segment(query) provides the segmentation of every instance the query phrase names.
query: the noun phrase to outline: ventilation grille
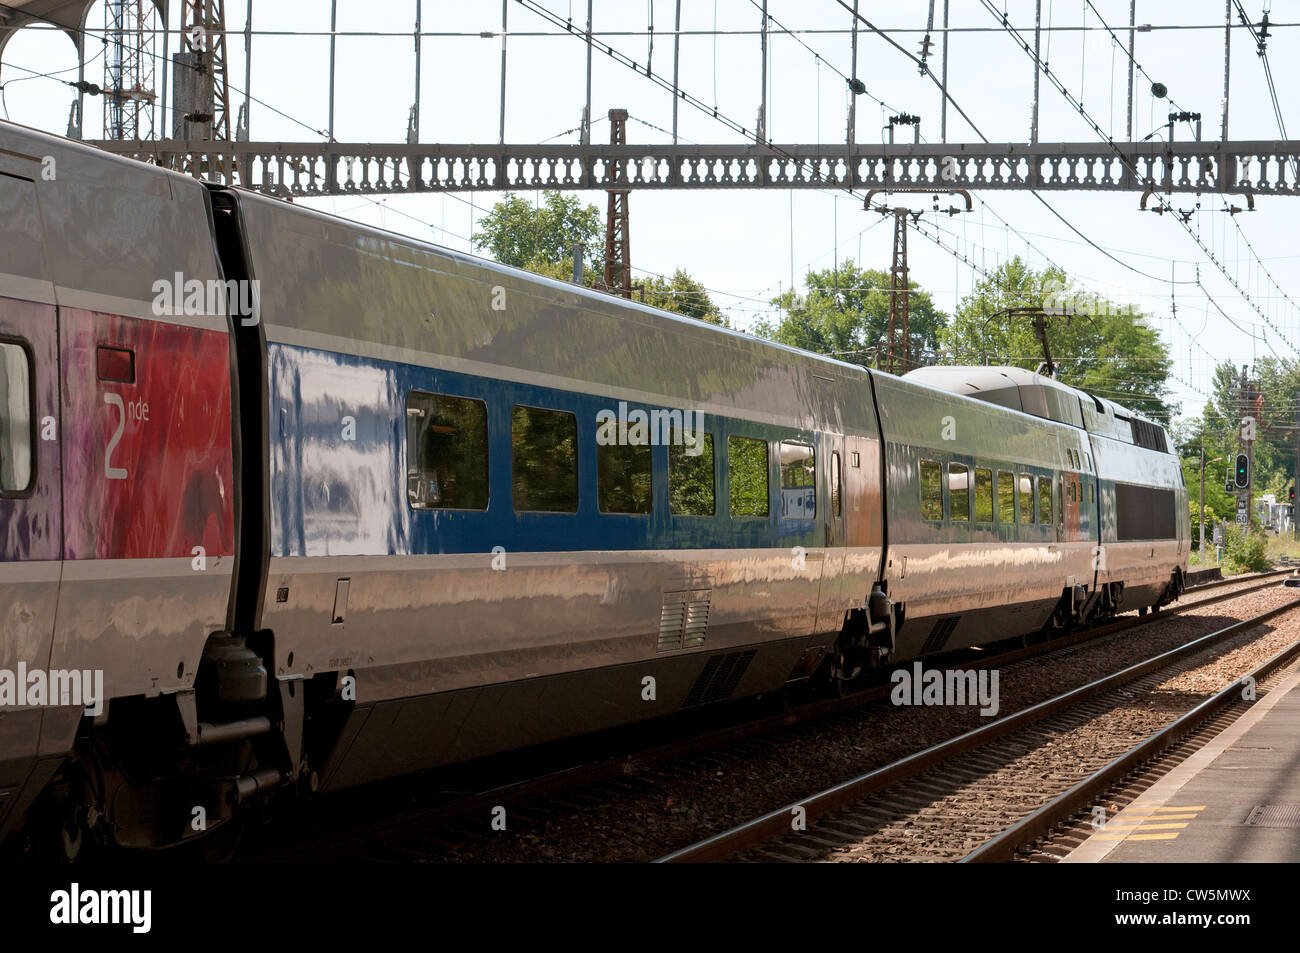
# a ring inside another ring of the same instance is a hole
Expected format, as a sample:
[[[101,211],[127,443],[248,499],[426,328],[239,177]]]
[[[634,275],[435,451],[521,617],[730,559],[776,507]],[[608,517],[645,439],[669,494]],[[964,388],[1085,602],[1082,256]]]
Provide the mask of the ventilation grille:
[[[708,659],[682,705],[683,708],[713,703],[729,698],[735,690],[756,653],[755,649],[747,651],[714,656]]]
[[[1160,427],[1153,423],[1135,418],[1130,420],[1132,430],[1133,442],[1137,445],[1145,448],[1169,453],[1164,430]]]
[[[1300,805],[1256,805],[1250,812],[1243,823],[1247,826],[1296,829],[1300,828]]]
[[[660,618],[657,651],[662,652],[701,647],[705,644],[710,611],[711,589],[674,591],[665,593]]]
[[[957,616],[938,619],[921,649],[921,655],[936,653],[941,650],[945,645],[955,629],[961,617]]]

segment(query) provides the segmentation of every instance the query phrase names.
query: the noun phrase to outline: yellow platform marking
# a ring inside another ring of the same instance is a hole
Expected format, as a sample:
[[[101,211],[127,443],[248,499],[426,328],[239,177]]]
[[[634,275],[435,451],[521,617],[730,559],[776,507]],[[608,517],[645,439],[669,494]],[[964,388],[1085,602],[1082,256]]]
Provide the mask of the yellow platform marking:
[[[1147,801],[1129,805],[1102,829],[1108,833],[1098,833],[1093,836],[1099,840],[1170,840],[1178,838],[1178,832],[1187,827],[1189,820],[1196,819],[1200,811],[1204,810],[1205,805],[1178,806],[1163,805],[1147,807]],[[1143,831],[1169,831],[1164,833],[1138,833]],[[1179,821],[1182,823],[1167,823],[1172,821]]]
[[[1123,834],[1103,834],[1093,835],[1100,840],[1128,840],[1132,841],[1153,840],[1163,840],[1174,839],[1179,835],[1176,833],[1159,833],[1153,834],[1125,833]]]

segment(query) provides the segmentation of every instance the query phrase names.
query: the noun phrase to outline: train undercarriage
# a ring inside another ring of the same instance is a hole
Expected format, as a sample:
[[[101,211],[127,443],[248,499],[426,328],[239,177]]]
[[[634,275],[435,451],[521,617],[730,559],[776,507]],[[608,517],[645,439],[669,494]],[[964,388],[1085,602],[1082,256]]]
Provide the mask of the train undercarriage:
[[[69,861],[107,849],[191,852],[204,859],[224,859],[232,853],[248,820],[273,813],[282,802],[316,793],[320,784],[317,772],[354,706],[345,689],[346,677],[335,674],[285,681],[268,679],[265,660],[272,656],[269,631],[247,639],[220,632],[209,640],[194,691],[113,701],[108,719],[84,719],[74,750],[29,811],[24,829],[14,843],[34,855]],[[885,582],[879,582],[863,607],[848,612],[841,631],[812,678],[815,693],[840,693],[875,669],[905,660],[896,656],[897,636],[906,621],[906,606],[890,599]],[[1110,583],[1090,592],[1085,586],[1066,589],[1047,623],[1025,641],[1040,641],[1103,623],[1128,606],[1123,583]],[[1183,590],[1182,571],[1176,568],[1150,609],[1174,601]]]

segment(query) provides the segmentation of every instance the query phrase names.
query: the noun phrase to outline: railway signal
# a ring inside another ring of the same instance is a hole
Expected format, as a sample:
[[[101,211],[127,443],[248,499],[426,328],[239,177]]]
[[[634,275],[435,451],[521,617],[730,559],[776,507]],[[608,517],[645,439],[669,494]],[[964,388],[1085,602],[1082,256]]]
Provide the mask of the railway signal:
[[[1247,454],[1239,452],[1236,456],[1235,483],[1235,487],[1239,489],[1245,489],[1249,487],[1250,481],[1250,475],[1249,458]]]

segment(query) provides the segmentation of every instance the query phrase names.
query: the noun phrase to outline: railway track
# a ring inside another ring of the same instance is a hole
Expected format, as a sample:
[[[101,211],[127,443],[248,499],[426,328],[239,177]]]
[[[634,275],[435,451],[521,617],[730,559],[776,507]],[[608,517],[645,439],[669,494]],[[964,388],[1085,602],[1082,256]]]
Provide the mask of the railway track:
[[[690,758],[717,748],[742,746],[755,739],[808,722],[832,718],[888,699],[892,685],[884,683],[869,686],[844,697],[810,702],[787,710],[686,735],[667,742],[580,761],[564,768],[437,798],[436,802],[384,812],[386,816],[339,828],[319,836],[310,830],[300,838],[255,848],[250,857],[261,859],[303,859],[358,855],[378,859],[436,855],[460,836],[466,821],[479,830],[481,818],[498,805],[511,804],[512,821],[526,822],[545,817],[547,801],[573,808],[573,799],[582,800],[581,789],[597,786],[611,787],[614,794],[627,775]],[[1239,597],[1273,585],[1287,569],[1205,584],[1188,590],[1179,604],[1142,617],[1129,617],[1101,627],[1035,645],[1011,647],[999,652],[962,652],[934,661],[955,668],[1002,668],[1117,632],[1150,625],[1196,608]],[[413,848],[404,846],[413,840],[425,846]],[[430,832],[445,831],[445,838]]]
[[[1300,641],[1293,639],[1260,664],[1248,668],[1211,695],[1159,691],[1161,685],[1231,639],[1297,607],[1299,598],[1197,638],[1181,646],[1017,712],[1005,718],[829,788],[660,858],[663,862],[742,860],[954,861],[985,862],[1010,860],[1067,821],[1074,822],[1070,838],[1037,851],[1034,859],[1057,859],[1082,836],[1100,802],[1109,815],[1138,794],[1139,783],[1102,798],[1156,757],[1202,731],[1201,743],[1232,719],[1225,712],[1242,697],[1242,675],[1259,682],[1300,656]]]

